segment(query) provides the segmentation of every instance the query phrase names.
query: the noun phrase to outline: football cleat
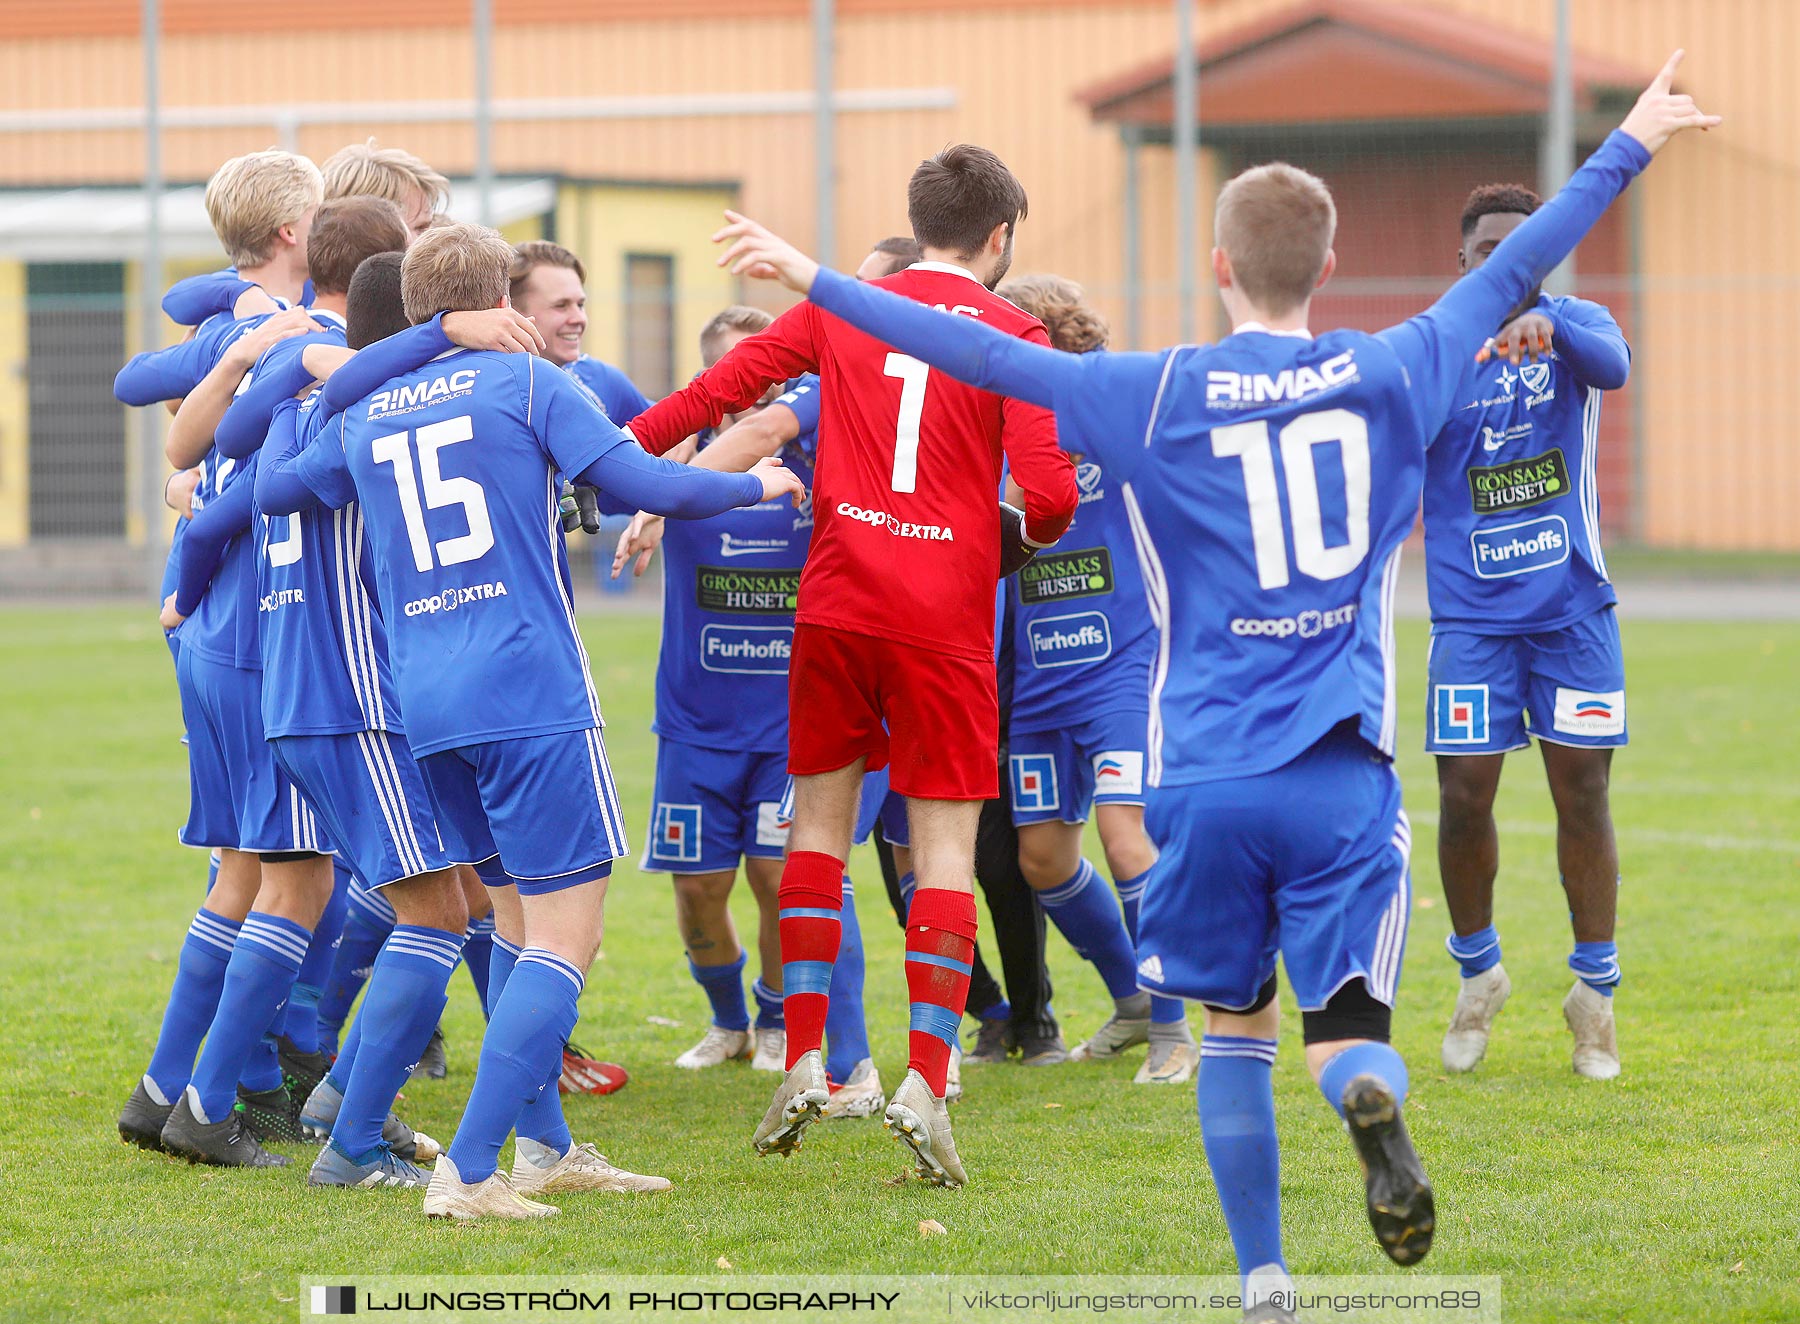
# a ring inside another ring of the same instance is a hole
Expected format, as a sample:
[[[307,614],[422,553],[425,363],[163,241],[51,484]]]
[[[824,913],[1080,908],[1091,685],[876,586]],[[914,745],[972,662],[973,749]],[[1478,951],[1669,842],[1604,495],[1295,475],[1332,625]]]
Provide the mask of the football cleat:
[[[1423,1259],[1431,1247],[1435,1224],[1434,1195],[1406,1129],[1400,1104],[1387,1084],[1371,1074],[1356,1076],[1345,1089],[1343,1104],[1346,1124],[1365,1174],[1365,1194],[1369,1219],[1379,1244],[1391,1260],[1400,1265],[1411,1265]]]
[[[751,1036],[749,1030],[732,1030],[712,1025],[707,1030],[701,1041],[680,1055],[673,1063],[678,1068],[697,1070],[719,1066],[728,1061],[745,1059],[751,1056]]]
[[[1198,1048],[1190,1041],[1151,1042],[1146,1059],[1133,1077],[1133,1084],[1166,1085],[1182,1084],[1192,1079],[1199,1062]]]
[[[190,1093],[185,1091],[173,1106],[160,1137],[163,1150],[188,1159],[192,1163],[233,1167],[276,1167],[289,1165],[290,1159],[264,1149],[247,1121],[244,1105],[238,1102],[223,1121],[216,1123],[201,1123],[194,1114]]]
[[[1010,1053],[1018,1047],[1011,1031],[1009,1021],[1005,1019],[979,1020],[979,1026],[974,1047],[966,1053],[964,1060],[969,1064],[1000,1064],[1006,1061]]]
[[[317,1142],[310,1139],[301,1121],[301,1106],[285,1080],[281,1086],[267,1091],[250,1091],[240,1085],[236,1093],[243,1110],[246,1124],[259,1141],[296,1144]]]
[[[878,1071],[870,1058],[858,1062],[844,1083],[830,1085],[830,1096],[824,1108],[823,1116],[826,1120],[849,1119],[873,1116],[882,1111],[886,1102]]]
[[[1104,1060],[1116,1057],[1126,1049],[1148,1042],[1150,1017],[1123,1017],[1115,1012],[1088,1040],[1076,1046],[1067,1056],[1070,1061]]]
[[[785,1072],[786,1046],[786,1031],[784,1027],[754,1029],[754,1053],[751,1064],[753,1070],[773,1072]]]
[[[598,1095],[608,1095],[621,1089],[629,1082],[629,1075],[623,1067],[617,1064],[594,1059],[572,1044],[565,1044],[562,1057],[562,1070],[558,1084],[559,1092]]]
[[[150,1096],[141,1077],[118,1119],[117,1127],[121,1140],[149,1150],[162,1151],[161,1133],[173,1109],[173,1105],[157,1104]]]
[[[447,1075],[447,1051],[445,1038],[441,1026],[433,1030],[431,1037],[409,1076],[422,1076],[429,1079],[444,1079]]]
[[[653,1193],[671,1190],[672,1184],[667,1178],[631,1173],[613,1165],[591,1144],[575,1144],[548,1167],[540,1167],[516,1151],[511,1177],[514,1190],[523,1195],[558,1194],[579,1192],[632,1193]]]
[[[428,1174],[413,1164],[397,1157],[386,1144],[377,1147],[374,1159],[358,1165],[333,1144],[327,1144],[309,1170],[307,1181],[308,1186],[351,1188],[403,1187],[426,1188],[430,1180]]]
[[[342,1096],[327,1078],[316,1088],[301,1109],[300,1124],[307,1140],[323,1144],[329,1137],[341,1108]],[[429,1135],[416,1131],[390,1111],[384,1120],[381,1139],[399,1158],[411,1163],[423,1164],[432,1162],[441,1151],[441,1146]]]
[[[482,1182],[470,1184],[463,1182],[454,1164],[447,1154],[439,1156],[427,1187],[424,1203],[426,1217],[467,1221],[487,1217],[513,1219],[550,1217],[560,1213],[557,1207],[526,1199],[514,1190],[506,1174],[498,1169]]]
[[[1586,1078],[1599,1080],[1612,1079],[1620,1074],[1621,1068],[1616,1039],[1613,1000],[1578,979],[1562,1004],[1565,1020],[1574,1038],[1572,1061],[1575,1072]]]
[[[967,1178],[956,1151],[945,1101],[933,1096],[925,1080],[916,1069],[910,1069],[885,1111],[884,1126],[914,1157],[917,1174],[923,1181],[953,1189],[966,1184]]]
[[[306,1100],[330,1070],[331,1060],[322,1052],[302,1052],[283,1034],[277,1037],[278,1059],[292,1098]]]
[[[1046,1034],[1039,1031],[1029,1031],[1019,1036],[1022,1065],[1037,1067],[1061,1064],[1069,1060],[1069,1053],[1060,1034],[1053,1032]]]
[[[806,1129],[821,1117],[829,1098],[829,1088],[820,1052],[815,1049],[805,1053],[785,1075],[753,1136],[753,1145],[759,1154],[779,1153],[785,1156],[797,1150]]]
[[[1510,981],[1502,965],[1497,964],[1482,973],[1461,979],[1452,1019],[1442,1044],[1441,1059],[1445,1070],[1455,1073],[1471,1072],[1482,1060],[1487,1048],[1492,1025],[1510,994]]]

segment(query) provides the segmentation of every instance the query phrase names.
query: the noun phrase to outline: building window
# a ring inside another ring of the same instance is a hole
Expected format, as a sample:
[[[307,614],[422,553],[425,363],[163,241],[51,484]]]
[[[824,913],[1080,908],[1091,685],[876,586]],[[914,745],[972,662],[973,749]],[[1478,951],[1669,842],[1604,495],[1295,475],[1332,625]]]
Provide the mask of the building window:
[[[625,255],[624,288],[624,370],[633,383],[651,399],[661,398],[674,390],[675,338],[675,260],[673,255],[632,253]]]
[[[125,533],[126,430],[124,414],[109,386],[125,355],[124,266],[116,262],[87,263],[34,263],[27,267],[29,458],[29,524],[31,537],[119,537]]]

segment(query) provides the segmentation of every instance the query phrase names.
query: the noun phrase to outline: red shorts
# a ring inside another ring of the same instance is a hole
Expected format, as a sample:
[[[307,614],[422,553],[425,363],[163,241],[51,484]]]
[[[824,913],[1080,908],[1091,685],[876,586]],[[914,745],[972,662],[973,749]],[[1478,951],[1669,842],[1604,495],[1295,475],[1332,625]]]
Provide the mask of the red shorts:
[[[903,796],[922,799],[987,800],[998,795],[998,711],[995,667],[990,663],[928,651],[912,644],[802,622],[796,626],[790,663],[790,774],[811,776],[841,769],[866,755],[868,772],[890,766],[889,787]]]

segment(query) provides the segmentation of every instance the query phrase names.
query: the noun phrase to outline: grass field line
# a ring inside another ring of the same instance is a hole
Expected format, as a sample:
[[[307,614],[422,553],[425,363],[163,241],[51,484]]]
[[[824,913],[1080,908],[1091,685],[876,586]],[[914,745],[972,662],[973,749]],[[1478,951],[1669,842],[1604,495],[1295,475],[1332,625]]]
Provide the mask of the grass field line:
[[[1780,854],[1800,854],[1800,840],[1721,834],[1691,833],[1633,826],[1619,831],[1618,835],[1625,843],[1636,842],[1697,847],[1705,849],[1765,852]],[[1503,821],[1497,825],[1502,834],[1555,836],[1555,824],[1537,822]],[[1409,812],[1408,817],[1414,823],[1437,827],[1439,815],[1432,811]]]

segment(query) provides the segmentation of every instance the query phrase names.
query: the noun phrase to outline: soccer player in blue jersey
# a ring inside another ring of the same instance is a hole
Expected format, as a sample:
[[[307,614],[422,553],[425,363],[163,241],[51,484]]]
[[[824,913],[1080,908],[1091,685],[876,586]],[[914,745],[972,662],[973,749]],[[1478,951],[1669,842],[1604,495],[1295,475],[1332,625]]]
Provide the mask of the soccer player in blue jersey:
[[[1492,809],[1506,753],[1538,740],[1557,816],[1557,854],[1573,930],[1575,981],[1563,1004],[1578,1075],[1607,1080],[1620,1072],[1612,1006],[1620,970],[1614,938],[1619,868],[1609,804],[1611,751],[1627,742],[1624,672],[1613,590],[1601,550],[1596,466],[1602,394],[1625,385],[1631,353],[1615,320],[1602,305],[1534,290],[1505,319],[1490,357],[1466,370],[1454,413],[1428,449],[1424,512],[1431,617],[1426,749],[1437,756],[1440,805],[1438,860],[1453,932],[1446,942],[1463,975],[1441,1056],[1446,1070],[1471,1071],[1485,1054],[1491,1025],[1511,992],[1492,911],[1500,848]],[[1537,195],[1517,184],[1476,188],[1462,210],[1459,268],[1478,270],[1502,240],[1541,206]]]
[[[1410,906],[1407,826],[1392,762],[1396,714],[1391,603],[1399,555],[1423,489],[1426,445],[1454,413],[1464,369],[1506,314],[1557,264],[1675,131],[1719,122],[1669,90],[1679,52],[1571,183],[1428,311],[1378,335],[1307,330],[1311,292],[1331,275],[1335,208],[1322,182],[1285,164],[1259,167],[1236,177],[1219,195],[1213,270],[1235,331],[1218,345],[1139,354],[1069,356],[1002,336],[968,318],[931,310],[825,270],[752,222],[734,215],[718,238],[737,240],[722,260],[741,273],[778,277],[828,312],[966,382],[1054,407],[1064,444],[1098,456],[1121,483],[1159,631],[1148,750],[1151,832],[1161,853],[1146,891],[1139,929],[1139,976],[1146,988],[1201,1000],[1208,1008],[1198,1092],[1205,1149],[1245,1281],[1246,1319],[1292,1320],[1279,1226],[1279,1182],[1271,1078],[1275,1047],[1274,959],[1279,950],[1304,1015],[1307,1063],[1325,1099],[1343,1116],[1364,1169],[1367,1211],[1383,1251],[1403,1265],[1427,1253],[1434,1228],[1433,1195],[1402,1121],[1408,1071],[1387,1040]]]
[[[509,274],[512,307],[533,320],[545,340],[543,357],[567,371],[588,388],[609,418],[622,425],[651,404],[620,368],[588,355],[581,348],[588,323],[585,269],[578,256],[564,246],[544,239],[516,244]]]
[[[1156,641],[1121,491],[1097,457],[1077,454],[1078,512],[1057,549],[1040,555],[1009,582],[1012,602],[1014,675],[1008,764],[1012,817],[1018,829],[1020,867],[1043,909],[1080,954],[1096,966],[1116,1004],[1113,1016],[1069,1055],[1071,1060],[1110,1059],[1140,1042],[1150,1045],[1135,1084],[1179,1084],[1191,1079],[1198,1057],[1181,1000],[1139,990],[1134,948],[1144,887],[1156,853],[1144,827],[1144,769],[1149,720],[1149,679]],[[1072,281],[1039,274],[1010,280],[997,291],[1043,321],[1055,348],[1077,354],[1104,351],[1109,328]],[[1117,904],[1082,851],[1083,829],[1090,812],[1095,816],[1104,855],[1118,892]]]
[[[440,1157],[425,1199],[428,1216],[458,1218],[547,1216],[556,1207],[525,1198],[573,1167],[607,1170],[616,1189],[667,1189],[664,1179],[626,1174],[568,1135],[520,1139],[510,1180],[498,1167],[499,1151],[527,1105],[554,1087],[582,988],[601,935],[601,908],[612,861],[626,850],[624,826],[600,734],[601,717],[569,596],[556,479],[564,473],[640,506],[698,518],[801,489],[793,475],[768,462],[749,475],[712,475],[650,459],[616,429],[569,378],[533,356],[453,352],[396,377],[374,376],[381,389],[349,406],[283,470],[293,481],[259,488],[264,513],[290,513],[320,499],[337,508],[356,500],[371,549],[396,690],[449,858],[476,864],[493,891],[500,938],[520,949],[511,970],[492,972],[493,1007],[471,1096],[449,1151]],[[407,252],[402,289],[409,320],[431,323],[440,312],[506,307],[511,247],[491,229],[454,225],[433,229]],[[360,383],[355,360],[327,388],[328,404]]]

